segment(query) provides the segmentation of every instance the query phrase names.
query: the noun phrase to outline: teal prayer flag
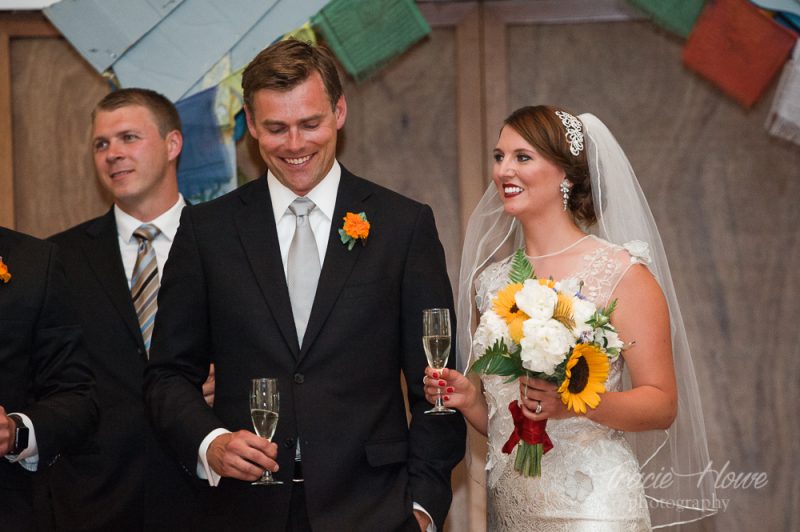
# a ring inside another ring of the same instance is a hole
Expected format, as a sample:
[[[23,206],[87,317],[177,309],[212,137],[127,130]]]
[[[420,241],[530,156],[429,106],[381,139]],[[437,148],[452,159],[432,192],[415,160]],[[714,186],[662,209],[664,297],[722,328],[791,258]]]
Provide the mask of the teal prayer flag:
[[[351,76],[358,81],[365,79],[394,57],[398,55],[430,32],[430,27],[412,0],[333,0],[312,18],[312,23],[322,35],[328,45]]]
[[[626,0],[632,5],[644,11],[652,18],[654,22],[671,32],[676,34],[684,38],[688,37],[697,19],[705,4],[704,0]]]

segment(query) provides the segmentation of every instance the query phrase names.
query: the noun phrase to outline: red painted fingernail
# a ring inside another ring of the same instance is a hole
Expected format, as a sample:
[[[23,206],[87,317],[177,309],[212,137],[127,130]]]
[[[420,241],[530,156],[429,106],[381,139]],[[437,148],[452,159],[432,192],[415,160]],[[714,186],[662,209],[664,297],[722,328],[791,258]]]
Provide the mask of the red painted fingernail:
[[[449,401],[450,397],[449,399],[449,396],[444,396],[444,401]]]
[[[448,387],[446,390],[447,393],[452,393],[454,392],[454,388],[452,387]]]
[[[437,379],[438,377],[439,379],[439,375],[438,372],[434,372],[433,374],[433,378]]]
[[[439,380],[438,383],[439,386],[445,386],[446,384],[447,383],[443,380]]]

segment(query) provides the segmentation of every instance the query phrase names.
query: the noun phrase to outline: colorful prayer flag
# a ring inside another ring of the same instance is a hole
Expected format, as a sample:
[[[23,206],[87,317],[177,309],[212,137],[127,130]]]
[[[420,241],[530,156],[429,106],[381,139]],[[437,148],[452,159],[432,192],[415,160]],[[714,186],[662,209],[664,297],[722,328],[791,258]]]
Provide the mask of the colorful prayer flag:
[[[683,60],[686,65],[711,81],[729,95],[746,107],[752,106],[764,92],[773,78],[777,75],[790,53],[797,40],[796,34],[775,22],[746,0],[716,0],[708,5],[699,17],[683,51]]]

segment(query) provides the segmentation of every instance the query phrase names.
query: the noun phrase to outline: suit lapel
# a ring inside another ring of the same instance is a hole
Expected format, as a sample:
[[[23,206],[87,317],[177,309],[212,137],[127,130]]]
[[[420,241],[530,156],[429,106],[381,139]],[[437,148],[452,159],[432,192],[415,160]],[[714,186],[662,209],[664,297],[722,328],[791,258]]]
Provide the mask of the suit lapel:
[[[299,349],[286,280],[280,253],[280,249],[274,217],[272,213],[269,191],[265,176],[240,189],[241,207],[234,216],[240,239],[261,292],[270,309],[287,344],[296,357]]]
[[[320,332],[354,267],[363,249],[362,245],[356,244],[351,251],[341,241],[338,231],[347,212],[360,212],[365,210],[364,203],[370,193],[352,174],[343,168],[323,266],[321,271],[315,298],[304,339],[300,357],[304,357],[309,348]]]
[[[132,302],[127,278],[125,274],[120,253],[116,224],[112,208],[108,213],[86,228],[87,240],[83,241],[83,251],[87,258],[89,265],[134,339],[139,346],[144,349],[142,338],[137,316]]]

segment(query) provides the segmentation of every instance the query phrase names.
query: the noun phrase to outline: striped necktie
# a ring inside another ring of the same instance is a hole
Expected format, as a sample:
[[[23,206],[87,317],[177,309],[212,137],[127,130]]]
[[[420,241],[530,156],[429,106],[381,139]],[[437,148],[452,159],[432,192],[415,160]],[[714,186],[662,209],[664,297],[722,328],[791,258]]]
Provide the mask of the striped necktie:
[[[157,309],[157,297],[159,286],[159,277],[155,251],[152,245],[152,241],[161,231],[153,224],[143,224],[132,233],[139,241],[137,256],[133,272],[131,284],[131,292],[133,303],[135,308],[148,358],[154,322]]]

